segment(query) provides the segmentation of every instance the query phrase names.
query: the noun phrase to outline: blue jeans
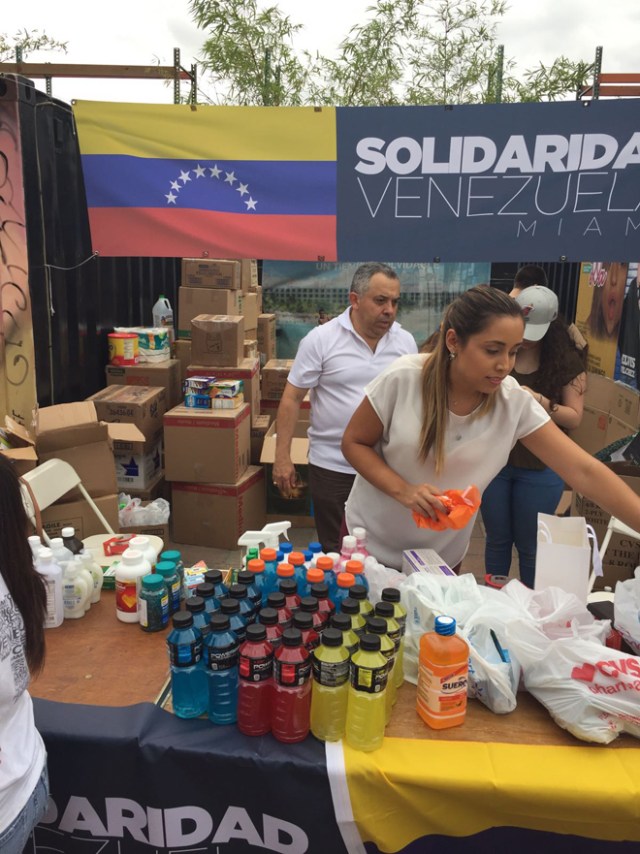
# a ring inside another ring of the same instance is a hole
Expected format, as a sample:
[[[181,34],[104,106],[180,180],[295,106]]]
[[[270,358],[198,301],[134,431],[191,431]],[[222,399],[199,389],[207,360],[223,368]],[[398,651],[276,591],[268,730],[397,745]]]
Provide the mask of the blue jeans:
[[[40,821],[46,813],[49,793],[49,785],[46,761],[40,778],[23,809],[9,826],[4,831],[0,832],[0,853],[5,854],[22,854],[25,846],[33,829]]]
[[[506,465],[485,490],[482,497],[481,512],[486,534],[485,560],[486,572],[508,576],[510,568],[513,544],[517,550],[519,558],[520,580],[529,587],[534,586],[538,512],[554,514],[563,492],[564,482],[555,472],[548,468],[538,471]]]

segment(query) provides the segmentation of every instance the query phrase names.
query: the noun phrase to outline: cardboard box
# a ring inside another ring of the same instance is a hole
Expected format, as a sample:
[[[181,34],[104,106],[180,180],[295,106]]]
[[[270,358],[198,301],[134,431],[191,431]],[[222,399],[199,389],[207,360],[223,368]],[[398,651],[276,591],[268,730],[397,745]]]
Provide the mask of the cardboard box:
[[[157,387],[165,388],[166,395],[166,408],[171,409],[182,401],[180,366],[178,359],[172,359],[155,364],[143,364],[131,366],[120,366],[106,365],[106,377],[107,385],[118,384]]]
[[[187,377],[197,375],[212,376],[220,380],[243,380],[245,402],[250,405],[252,423],[260,414],[261,409],[260,396],[260,381],[259,362],[257,358],[245,359],[236,367],[212,367],[192,364],[187,368]]]
[[[631,435],[637,431],[640,420],[640,392],[628,386],[597,374],[589,373],[587,379],[587,390],[585,394],[583,418],[579,427],[568,433],[574,441],[590,454],[594,454],[616,441]]]
[[[234,260],[211,259],[199,258],[195,259],[183,257],[181,267],[181,285],[185,287],[238,290],[242,289],[241,268],[241,262]]]
[[[289,373],[293,364],[293,360],[285,359],[270,359],[265,365],[262,371],[262,398],[268,400],[275,400],[279,401],[285,388]]]
[[[74,468],[85,488],[93,498],[116,493],[117,488],[114,462],[107,423],[98,421],[93,401],[85,401],[40,408],[37,413],[36,440],[36,449],[40,462],[55,458],[64,459]],[[68,500],[79,499],[79,490],[75,489],[68,493]]]
[[[86,399],[94,403],[99,420],[111,423],[123,423],[134,424],[145,438],[152,438],[162,431],[162,418],[166,410],[166,391],[164,387],[155,387],[131,385],[120,385],[114,384],[107,387]]]
[[[280,400],[266,400],[263,398],[260,402],[260,410],[261,414],[266,414],[270,415],[272,419],[275,419],[279,405]],[[310,393],[307,394],[300,404],[298,420],[304,422],[308,425],[310,422],[311,406],[310,397]]]
[[[258,286],[258,277],[257,260],[253,259],[241,259],[241,274],[242,290],[246,293]]]
[[[0,431],[3,441],[0,445],[0,453],[11,461],[16,472],[19,477],[36,467],[37,461],[37,456],[34,445],[35,441],[27,429],[7,415],[4,428]],[[8,447],[4,446],[5,441]]]
[[[180,380],[181,384],[187,375],[186,371],[188,366],[191,362],[191,340],[189,339],[176,340],[174,345],[175,357],[179,363]],[[180,401],[180,400],[174,403],[173,405],[177,405]]]
[[[294,518],[298,519],[300,527],[314,526],[312,505],[308,482],[308,449],[307,426],[304,422],[297,422],[291,445],[291,459],[297,471],[299,485],[294,496],[288,497],[283,495],[273,481],[272,471],[276,447],[276,424],[274,421],[265,434],[260,460],[265,469],[266,510],[269,522],[287,518],[293,522]]]
[[[237,367],[243,359],[245,328],[243,316],[201,314],[192,320],[192,356],[194,363],[200,365]]]
[[[258,308],[258,297],[256,293],[251,292],[243,295],[242,308],[241,313],[245,319],[245,330],[252,330],[257,329],[258,317],[259,313]],[[248,335],[245,337],[253,337]],[[232,312],[227,312],[231,314]]]
[[[259,415],[253,420],[250,433],[251,453],[251,465],[259,465],[265,436],[271,424],[271,417],[268,415]]]
[[[597,578],[593,589],[601,589],[605,586],[615,587],[616,581],[632,577],[634,568],[640,564],[640,541],[613,534],[603,559],[603,578]],[[593,527],[600,545],[604,539],[610,515],[594,502],[574,491],[571,509],[571,515],[583,516]],[[640,495],[640,467],[625,463],[604,463],[621,478],[636,494]]]
[[[249,339],[245,338],[244,343],[244,358],[258,358],[258,347],[257,338]]]
[[[234,315],[239,316],[244,314],[244,294],[239,290],[198,288],[180,287],[178,297],[178,327],[177,334],[179,339],[190,339],[192,334],[191,321],[199,315]]]
[[[237,549],[238,538],[247,530],[261,530],[265,523],[264,471],[261,467],[250,466],[235,484],[211,483],[198,484],[179,482],[172,483],[172,538],[173,542],[225,549]]]
[[[446,562],[442,559],[438,553],[431,549],[411,549],[403,551],[402,560],[402,571],[405,575],[409,576],[415,573],[431,574],[454,577],[456,575]]]
[[[60,536],[62,528],[68,526],[73,526],[78,537],[84,539],[89,536],[106,533],[104,527],[92,508],[84,498],[79,501],[59,502],[49,506],[41,511],[43,527],[50,538]],[[118,511],[118,498],[116,494],[94,498],[97,506],[113,530],[117,532],[119,528]]]
[[[166,413],[164,419],[165,463],[167,480],[194,483],[217,483],[236,484],[249,464],[250,452],[250,407],[244,403],[240,408],[232,410],[194,410],[181,405]]]
[[[129,489],[147,489],[162,472],[162,429],[156,433],[154,437],[148,438],[133,424],[121,424],[117,437],[112,437],[114,459],[116,468],[116,478],[119,489],[125,491]]]
[[[261,360],[262,367],[268,362],[276,358],[276,314],[259,314],[257,320],[257,332],[258,348]]]

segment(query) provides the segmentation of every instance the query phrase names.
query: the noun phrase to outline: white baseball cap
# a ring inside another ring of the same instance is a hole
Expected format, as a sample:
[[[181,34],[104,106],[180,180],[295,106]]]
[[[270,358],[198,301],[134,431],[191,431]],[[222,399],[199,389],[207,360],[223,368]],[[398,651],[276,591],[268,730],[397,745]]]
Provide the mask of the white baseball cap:
[[[515,299],[522,309],[525,322],[524,340],[534,342],[541,340],[547,332],[551,322],[558,317],[558,299],[555,293],[548,288],[540,285],[534,285],[522,290]]]

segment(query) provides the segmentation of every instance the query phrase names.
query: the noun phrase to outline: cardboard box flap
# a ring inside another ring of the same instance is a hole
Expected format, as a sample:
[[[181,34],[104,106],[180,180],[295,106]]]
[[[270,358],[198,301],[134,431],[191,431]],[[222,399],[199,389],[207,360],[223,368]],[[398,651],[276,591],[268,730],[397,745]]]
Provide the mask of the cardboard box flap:
[[[72,428],[90,424],[97,424],[97,416],[94,404],[90,401],[81,401],[71,403],[55,405],[38,409],[37,416],[36,436],[38,441],[41,436],[49,432]]]
[[[34,448],[30,446],[24,447],[9,449],[4,449],[0,451],[6,457],[15,461],[37,462],[37,455]]]
[[[7,438],[13,449],[19,448],[32,447],[35,445],[35,440],[26,428],[7,415],[5,418],[5,431]]]
[[[110,385],[87,398],[87,400],[94,401],[103,401],[126,404],[141,404],[156,400],[158,390],[164,390],[164,386],[131,385],[123,384]]]
[[[308,465],[308,453],[309,443],[306,435],[307,425],[302,422],[297,422],[291,444],[291,460],[294,465]],[[277,435],[276,430],[276,423],[274,422],[266,433],[260,458],[261,464],[269,464],[275,461],[276,442]]]
[[[113,441],[130,442],[146,442],[146,437],[134,424],[118,422],[108,423],[107,427],[109,438]]]
[[[49,430],[37,436],[36,446],[39,454],[48,453],[61,449],[65,449],[104,442],[108,443],[107,423],[95,421],[95,422]]]

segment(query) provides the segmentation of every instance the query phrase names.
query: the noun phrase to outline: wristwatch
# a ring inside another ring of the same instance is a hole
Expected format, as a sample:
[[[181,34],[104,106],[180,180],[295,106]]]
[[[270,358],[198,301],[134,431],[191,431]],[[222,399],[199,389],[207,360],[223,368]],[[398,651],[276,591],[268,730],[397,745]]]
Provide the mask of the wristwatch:
[[[556,412],[559,408],[559,404],[557,403],[551,403],[549,409],[550,413],[552,413]]]

